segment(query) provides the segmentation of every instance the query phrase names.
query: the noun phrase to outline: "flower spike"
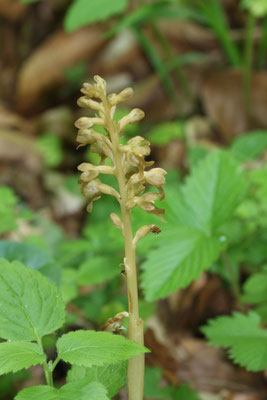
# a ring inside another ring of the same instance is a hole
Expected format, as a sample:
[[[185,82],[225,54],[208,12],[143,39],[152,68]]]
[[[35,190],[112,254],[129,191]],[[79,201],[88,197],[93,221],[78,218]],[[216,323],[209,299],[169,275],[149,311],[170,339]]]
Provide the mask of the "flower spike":
[[[134,124],[144,118],[144,112],[137,108],[132,110],[129,114],[122,118],[118,122],[114,120],[114,115],[117,105],[133,95],[132,88],[126,88],[118,94],[107,94],[106,83],[101,77],[95,75],[93,84],[85,83],[81,91],[83,95],[78,101],[78,106],[87,107],[97,112],[94,117],[81,117],[75,124],[78,129],[77,140],[80,146],[90,145],[90,151],[99,154],[101,160],[99,166],[84,162],[77,167],[81,173],[79,182],[82,186],[82,192],[89,202],[87,208],[88,212],[92,211],[94,201],[98,200],[104,193],[116,198],[119,203],[121,211],[121,216],[111,212],[110,217],[113,225],[121,231],[124,239],[125,255],[123,262],[124,269],[123,274],[127,285],[129,313],[122,313],[116,316],[105,325],[105,329],[109,329],[112,324],[117,330],[118,322],[121,317],[129,316],[129,326],[127,335],[129,339],[136,341],[139,345],[143,345],[143,322],[139,315],[138,304],[138,294],[135,250],[138,241],[151,232],[159,234],[160,230],[156,225],[148,225],[140,227],[133,237],[131,222],[131,210],[136,206],[148,213],[156,214],[163,221],[164,209],[157,208],[155,201],[164,199],[164,192],[162,187],[165,183],[165,177],[166,171],[161,168],[151,168],[154,161],[146,161],[145,157],[151,154],[150,143],[141,136],[137,136],[128,140],[127,144],[123,145],[118,142],[128,124]],[[132,358],[128,364],[128,382],[129,400],[143,400],[144,370],[144,354]],[[113,175],[117,178],[119,191],[108,185],[102,183],[101,178],[102,173]],[[97,128],[100,124],[104,128],[106,134],[98,133]],[[158,191],[145,193],[147,186],[153,187]],[[104,164],[108,157],[109,165]]]

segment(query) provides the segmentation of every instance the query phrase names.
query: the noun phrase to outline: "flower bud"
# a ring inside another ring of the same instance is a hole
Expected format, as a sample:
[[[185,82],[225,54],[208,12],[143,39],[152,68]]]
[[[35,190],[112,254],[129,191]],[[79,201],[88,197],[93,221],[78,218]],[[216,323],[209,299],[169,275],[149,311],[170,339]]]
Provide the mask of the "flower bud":
[[[99,111],[101,108],[101,104],[96,101],[93,100],[89,98],[89,99],[85,96],[83,96],[79,98],[77,102],[78,106],[83,107],[88,107],[94,110],[95,110]],[[82,90],[83,92],[83,89]]]
[[[80,164],[79,164],[77,168],[80,171],[84,172],[88,171],[92,169],[92,167],[96,167],[93,164],[85,162],[84,162]]]
[[[95,74],[94,79],[96,83],[97,88],[101,89],[105,94],[106,92],[106,81],[98,75],[96,75]]]
[[[138,241],[142,238],[146,236],[147,234],[151,232],[153,233],[158,232],[159,234],[160,230],[156,225],[152,224],[153,225],[147,225],[142,227],[138,229],[133,240],[133,243],[134,247],[136,246]]]
[[[94,169],[87,171],[86,171],[81,174],[79,182],[83,183],[84,182],[89,182],[94,179],[98,177],[99,173],[97,170],[92,170]]]
[[[110,166],[104,165],[97,166],[90,163],[83,162],[78,167],[78,171],[82,171],[81,178],[82,181],[88,182],[96,177],[101,173],[102,174],[114,174],[114,168]]]
[[[112,223],[115,227],[123,232],[123,226],[122,222],[120,218],[117,214],[113,213],[111,213],[110,216]]]
[[[79,129],[89,129],[93,127],[95,125],[103,125],[104,123],[103,119],[99,118],[84,117],[80,117],[75,123],[75,126]]]
[[[118,94],[117,95],[115,94],[114,93],[109,95],[108,98],[109,104],[112,106],[116,105],[126,100],[133,95],[133,89],[131,88],[127,88],[123,90]]]
[[[144,175],[146,183],[152,186],[157,187],[158,187],[166,183],[164,175],[165,176],[167,173],[164,169],[160,168],[154,168],[152,169],[144,172]]]
[[[150,143],[140,136],[136,136],[128,141],[127,145],[123,145],[119,148],[121,152],[127,153],[127,154],[130,164],[132,160],[134,166],[138,166],[139,162],[138,157],[136,160],[134,156],[141,157],[143,157],[149,155],[151,150],[150,149]],[[133,159],[131,160],[132,155]]]
[[[127,124],[134,124],[143,119],[145,115],[143,111],[137,108],[135,109],[133,109],[129,114],[122,118],[119,122],[119,127],[121,133],[125,128]]]
[[[93,201],[97,200],[101,197],[101,193],[111,195],[118,199],[119,202],[120,198],[120,197],[118,193],[115,189],[108,185],[104,184],[99,180],[101,179],[96,178],[87,183],[87,182],[82,181],[82,192],[84,196],[90,200],[87,210],[90,212],[92,211],[92,207]]]
[[[95,135],[95,131],[92,129],[82,129],[78,131],[77,139],[76,139],[78,143],[79,143],[83,146],[85,145],[94,143],[96,140]]]
[[[86,198],[91,199],[95,197],[97,195],[101,195],[101,190],[100,192],[99,186],[100,180],[98,179],[94,179],[88,183],[84,184],[82,188],[82,192]]]
[[[119,97],[114,93],[112,93],[108,95],[108,101],[111,106],[117,105],[118,103],[117,97]]]
[[[118,192],[111,186],[104,184],[100,182],[98,188],[99,186],[99,190],[104,194],[107,194],[112,196],[116,198],[119,202],[120,200],[120,196]]]
[[[123,321],[124,319],[129,317],[129,313],[125,311],[124,311],[117,314],[112,318],[109,318],[102,328],[102,331],[115,332],[113,333],[121,334],[123,330],[127,329],[123,326]]]
[[[120,92],[117,96],[119,100],[119,102],[122,102],[133,96],[133,89],[131,88],[126,88]]]
[[[93,85],[88,83],[84,83],[83,86],[83,88],[81,90],[82,93],[86,95],[86,97],[91,98],[99,98],[99,90]]]

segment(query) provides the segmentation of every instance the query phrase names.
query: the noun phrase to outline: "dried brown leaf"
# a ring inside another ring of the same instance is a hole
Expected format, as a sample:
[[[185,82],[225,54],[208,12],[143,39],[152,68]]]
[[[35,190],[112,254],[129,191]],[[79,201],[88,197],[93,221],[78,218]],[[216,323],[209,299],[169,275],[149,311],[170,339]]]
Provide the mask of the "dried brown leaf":
[[[20,19],[23,16],[27,6],[26,4],[22,4],[19,0],[0,0],[0,16],[1,16],[11,21],[16,21]]]
[[[202,92],[205,109],[208,115],[220,131],[226,140],[230,139],[252,128],[267,128],[267,116],[266,112],[267,106],[267,72],[262,72],[254,73],[252,80],[251,111],[251,121],[249,123],[245,113],[243,91],[243,83],[241,71],[229,70],[213,73],[204,83]]]
[[[73,33],[68,34],[60,30],[54,33],[43,43],[37,49],[24,63],[19,73],[16,94],[17,106],[22,111],[28,111],[32,108],[34,108],[40,97],[45,91],[54,85],[64,82],[64,71],[78,62],[84,59],[91,59],[103,44],[102,30],[96,26],[90,26]]]
[[[42,162],[41,157],[35,147],[34,141],[26,136],[21,132],[12,131],[10,130],[0,129],[0,155],[1,163],[11,163],[22,164],[27,168],[31,170],[36,174],[41,171],[42,166]]]

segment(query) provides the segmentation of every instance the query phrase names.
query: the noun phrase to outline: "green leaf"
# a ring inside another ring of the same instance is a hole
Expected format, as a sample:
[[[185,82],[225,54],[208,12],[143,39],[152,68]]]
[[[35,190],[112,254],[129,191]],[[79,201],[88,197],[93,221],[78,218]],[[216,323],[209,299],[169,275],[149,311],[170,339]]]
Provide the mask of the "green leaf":
[[[2,240],[0,242],[0,257],[8,260],[9,261],[19,261],[28,267],[35,269],[39,269],[52,262],[52,258],[43,250],[39,247],[28,243],[15,242]]]
[[[194,390],[190,389],[187,385],[183,384],[182,386],[181,384],[178,388],[174,390],[172,400],[199,400],[199,396],[198,395]]]
[[[160,387],[159,382],[162,377],[162,369],[160,368],[150,367],[146,367],[145,370],[144,392],[144,394],[145,398],[162,399],[169,399],[170,397],[168,392],[168,388],[164,388]]]
[[[203,159],[209,154],[209,150],[207,148],[203,147],[200,145],[195,145],[187,149],[187,163],[190,169],[196,165],[199,161]]]
[[[65,303],[67,303],[79,296],[78,295],[77,272],[75,269],[65,268],[64,268],[63,271],[62,276],[62,280],[60,288],[62,296],[63,299]]]
[[[161,246],[155,250],[150,251],[147,259],[142,266],[142,286],[144,290],[146,299],[149,301],[164,297],[180,288],[186,287],[193,279],[197,279],[203,270],[209,268],[219,255],[220,243],[218,239],[207,236],[202,231],[192,228],[182,227],[178,228],[169,229],[161,234]]]
[[[230,348],[229,353],[230,357],[238,364],[251,371],[258,371],[265,370],[267,366],[267,330],[260,328],[260,318],[255,312],[250,312],[247,316],[240,313],[235,313],[231,316],[225,316],[210,320],[208,325],[203,327],[202,330],[208,339],[210,344],[216,346],[220,346]]]
[[[15,207],[17,204],[17,199],[13,192],[10,188],[3,186],[1,187],[0,188],[0,233],[4,233],[16,228],[17,226],[16,220]]]
[[[15,400],[80,400],[109,400],[106,394],[106,390],[100,383],[96,382],[89,383],[85,381],[80,381],[75,383],[70,383],[58,389],[53,388],[48,386],[35,386],[27,388],[21,391],[15,398]]]
[[[233,66],[240,66],[240,54],[237,46],[232,39],[226,15],[222,4],[220,0],[198,0],[198,4],[211,28],[214,32],[221,44],[229,60]]]
[[[239,204],[243,197],[247,186],[245,178],[237,163],[224,151],[217,151],[212,153],[199,162],[193,169],[192,173],[187,179],[185,184],[182,189],[182,193],[187,204],[192,210],[196,220],[196,224],[208,233],[213,232],[229,218],[230,218],[238,204]]]
[[[71,332],[62,336],[57,342],[58,356],[63,360],[72,364],[80,366],[90,367],[94,365],[97,366],[101,366],[105,364],[109,364],[116,363],[120,361],[130,359],[131,357],[148,351],[147,349],[119,335],[114,335],[110,333],[106,332],[84,331],[80,330],[80,331]]]
[[[69,382],[76,382],[82,379],[87,380],[87,382],[91,382],[95,381],[100,383],[107,389],[109,398],[112,398],[116,395],[121,387],[125,385],[126,381],[127,367],[127,362],[123,361],[115,364],[109,364],[102,366],[89,368],[76,366],[72,366],[68,373],[67,380]]]
[[[253,304],[259,304],[263,302],[267,302],[267,271],[264,272],[255,274],[254,274],[249,277],[243,286],[244,296],[243,294],[242,299],[244,303]]]
[[[147,21],[156,20],[160,18],[181,19],[192,19],[198,22],[203,22],[203,16],[199,12],[199,10],[196,10],[192,7],[177,5],[170,4],[170,1],[159,1],[139,7],[130,14],[127,15],[118,22],[106,35],[108,38],[112,35],[116,34],[123,29],[135,27],[141,27],[139,26]]]
[[[182,139],[184,136],[184,123],[181,121],[178,121],[174,122],[167,122],[160,124],[156,125],[149,133],[147,137],[151,144],[159,146],[163,146],[176,139]]]
[[[41,154],[47,167],[53,168],[59,165],[63,159],[63,152],[61,144],[61,141],[59,137],[52,133],[46,133],[41,136],[36,140],[36,144],[37,148]]]
[[[241,136],[234,140],[231,147],[231,151],[234,156],[241,161],[246,161],[254,159],[260,156],[267,148],[267,131],[254,131],[256,132],[251,132]]]
[[[34,245],[30,243],[19,242],[15,242],[2,240],[0,243],[0,258],[4,258],[11,262],[14,261],[20,261],[26,266],[30,268],[39,270],[41,273],[54,283],[58,284],[60,280],[61,271],[59,266],[55,264],[54,260],[50,256],[48,253],[39,247]]]
[[[266,0],[242,0],[241,4],[243,8],[249,10],[249,11],[253,16],[257,18],[261,18],[267,15],[267,4]]]
[[[65,29],[67,32],[71,32],[74,30],[86,25],[99,21],[104,20],[112,16],[120,13],[124,11],[128,4],[127,0],[118,0],[114,1],[106,0],[75,0],[69,8],[65,17],[64,22]]]
[[[4,375],[1,376],[0,379],[1,394],[1,398],[9,397],[13,397],[17,392],[18,391],[14,388],[21,384],[23,384],[23,381],[27,381],[26,380],[31,378],[31,374],[29,370],[27,370],[23,369],[15,373],[11,373]]]
[[[167,68],[165,63],[162,58],[157,49],[152,42],[147,34],[138,26],[134,28],[135,33],[139,43],[142,48],[149,59],[152,65],[160,78],[165,89],[172,102],[177,102],[177,95],[175,87],[171,76]]]
[[[45,362],[46,358],[42,350],[38,344],[18,341],[13,342],[6,342],[0,343],[0,375],[5,374],[9,372],[16,372],[24,368],[28,368],[33,365],[41,364]]]
[[[120,260],[113,257],[97,256],[99,257],[90,258],[83,263],[82,264],[79,269],[78,276],[78,283],[82,285],[89,285],[98,284],[106,281],[118,275],[120,271],[119,268],[119,264]]]
[[[37,271],[24,267],[20,262],[13,262],[11,263],[4,259],[0,259],[0,337],[5,339],[30,341],[35,340],[60,328],[64,322],[65,316],[64,304],[61,298],[56,286],[50,282]]]

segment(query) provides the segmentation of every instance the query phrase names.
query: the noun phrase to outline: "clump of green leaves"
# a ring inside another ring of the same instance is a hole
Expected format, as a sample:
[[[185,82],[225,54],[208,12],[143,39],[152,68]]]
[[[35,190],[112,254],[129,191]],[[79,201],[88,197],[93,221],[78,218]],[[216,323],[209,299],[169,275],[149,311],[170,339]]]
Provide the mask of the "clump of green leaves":
[[[159,240],[154,239],[154,243],[159,246],[154,250],[150,251],[146,260],[143,265],[142,284],[147,300],[153,300],[164,297],[182,287],[186,287],[193,280],[199,277],[200,273],[211,266],[225,246],[227,239],[222,233],[222,227],[233,215],[236,208],[244,196],[247,186],[244,174],[240,169],[238,163],[228,154],[222,151],[218,151],[207,156],[194,167],[192,173],[181,187],[173,196],[168,196],[169,203],[166,208],[169,213],[168,225],[164,229]]]
[[[114,382],[118,381],[118,373],[123,367],[121,362],[147,350],[122,336],[105,332],[85,331],[81,330],[64,334],[57,340],[57,358],[53,361],[47,359],[42,342],[43,337],[63,327],[65,319],[65,306],[60,293],[56,286],[35,270],[26,267],[19,262],[11,262],[0,258],[0,337],[6,341],[0,342],[0,374],[5,374],[9,372],[15,372],[33,365],[41,364],[44,368],[47,386],[36,386],[22,390],[15,399],[39,399],[41,395],[43,400],[55,398],[73,399],[74,393],[77,400],[86,398],[102,400],[108,399],[107,392],[115,393],[124,382],[122,378],[114,385],[110,383],[111,378],[100,369],[109,367],[115,374]],[[89,368],[89,370],[80,369],[80,379],[72,381],[71,376],[74,372],[70,373],[69,383],[58,389],[53,388],[53,381],[52,374],[59,361],[64,361],[80,368]],[[96,367],[96,371],[90,369]]]

